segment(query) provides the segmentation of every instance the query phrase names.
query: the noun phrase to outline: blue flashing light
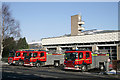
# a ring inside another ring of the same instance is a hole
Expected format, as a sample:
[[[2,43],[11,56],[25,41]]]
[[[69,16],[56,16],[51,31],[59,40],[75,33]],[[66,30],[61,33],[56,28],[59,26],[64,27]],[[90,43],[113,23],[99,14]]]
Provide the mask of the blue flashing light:
[[[79,49],[76,49],[77,52]]]
[[[70,50],[65,50],[68,51],[72,51]]]
[[[67,63],[67,61],[64,62]]]
[[[73,65],[75,63],[73,60]]]

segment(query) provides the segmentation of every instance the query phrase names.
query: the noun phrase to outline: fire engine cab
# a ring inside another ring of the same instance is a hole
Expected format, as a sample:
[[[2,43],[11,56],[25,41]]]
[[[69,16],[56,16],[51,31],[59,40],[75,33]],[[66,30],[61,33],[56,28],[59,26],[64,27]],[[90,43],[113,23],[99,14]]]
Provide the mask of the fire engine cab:
[[[70,51],[66,51],[65,53],[64,68],[65,69],[72,69],[76,70],[87,71],[89,69],[97,68],[104,69],[105,67],[105,60],[106,62],[109,58],[109,54],[103,54],[93,53],[90,51],[76,50],[72,50]]]
[[[19,50],[15,52],[10,52],[9,55],[8,60],[8,64],[23,65],[25,56],[27,56],[29,51],[21,50]]]

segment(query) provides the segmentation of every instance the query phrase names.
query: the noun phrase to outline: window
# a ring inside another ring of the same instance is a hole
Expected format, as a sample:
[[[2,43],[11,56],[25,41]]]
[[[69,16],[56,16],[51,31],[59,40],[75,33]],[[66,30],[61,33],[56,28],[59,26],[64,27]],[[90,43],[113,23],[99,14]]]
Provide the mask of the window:
[[[37,53],[34,53],[33,57],[37,57]]]
[[[32,53],[29,53],[29,57],[32,57]]]
[[[74,52],[76,53],[65,53],[65,60],[68,61],[72,61],[70,60],[75,61],[73,60],[78,59],[78,53]]]
[[[44,53],[41,53],[40,57],[43,57],[44,55]]]
[[[78,53],[76,53],[76,59],[78,59]]]
[[[10,52],[9,55],[9,57],[14,57],[15,55],[15,53],[14,52]]]
[[[79,59],[82,59],[83,57],[83,53],[81,51],[79,54]]]
[[[16,55],[17,57],[21,55],[20,54],[19,51]]]
[[[86,58],[89,58],[90,56],[89,52],[86,52]]]
[[[27,57],[27,53],[23,53],[24,58],[26,55]]]

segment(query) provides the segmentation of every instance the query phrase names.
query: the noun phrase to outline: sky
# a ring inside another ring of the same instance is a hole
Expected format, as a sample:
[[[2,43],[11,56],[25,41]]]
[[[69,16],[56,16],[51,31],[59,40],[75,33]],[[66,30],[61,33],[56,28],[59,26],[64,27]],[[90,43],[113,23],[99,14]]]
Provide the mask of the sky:
[[[85,27],[85,30],[97,29],[100,30],[117,30],[118,28],[118,3],[116,2],[7,2],[10,6],[10,11],[12,12],[12,16],[17,20],[20,22],[21,32],[22,37],[26,37],[27,41],[28,42],[32,42],[33,40],[38,41],[42,39],[43,38],[53,37],[60,36],[71,33],[71,16],[75,15],[80,13],[82,17],[82,20],[85,21],[85,25],[82,26]]]

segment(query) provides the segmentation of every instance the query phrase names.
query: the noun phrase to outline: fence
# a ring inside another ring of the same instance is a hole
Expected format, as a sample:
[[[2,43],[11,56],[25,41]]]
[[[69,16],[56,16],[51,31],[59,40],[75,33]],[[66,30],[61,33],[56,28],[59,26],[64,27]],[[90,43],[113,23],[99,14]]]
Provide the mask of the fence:
[[[112,60],[112,68],[115,70],[120,70],[120,60]]]

